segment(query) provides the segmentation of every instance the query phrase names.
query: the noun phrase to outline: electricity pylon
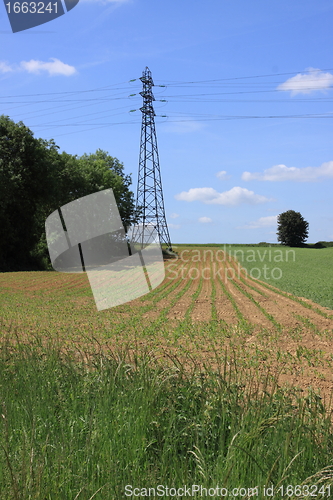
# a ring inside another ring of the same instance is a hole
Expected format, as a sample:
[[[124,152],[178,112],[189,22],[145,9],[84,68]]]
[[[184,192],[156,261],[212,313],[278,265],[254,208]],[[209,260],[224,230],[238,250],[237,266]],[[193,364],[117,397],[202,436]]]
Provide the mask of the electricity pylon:
[[[144,229],[140,232],[140,226],[134,227],[133,240],[141,244],[142,249],[147,238],[146,235],[150,228],[158,233],[160,244],[164,244],[171,249],[171,243],[165,215],[163,194],[155,125],[154,118],[155,114],[153,106],[154,96],[152,90],[154,85],[151,72],[147,66],[140,79],[143,85],[143,89],[140,93],[143,99],[143,106],[139,109],[142,113],[142,121],[139,166],[136,207],[142,207],[142,214],[139,223]]]

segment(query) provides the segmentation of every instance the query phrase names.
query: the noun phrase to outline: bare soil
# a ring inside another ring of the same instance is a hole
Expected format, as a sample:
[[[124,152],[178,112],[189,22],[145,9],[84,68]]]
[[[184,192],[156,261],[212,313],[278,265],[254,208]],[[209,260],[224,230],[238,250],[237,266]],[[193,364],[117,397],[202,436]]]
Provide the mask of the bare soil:
[[[17,300],[18,307],[23,304],[22,292],[27,303],[32,303],[37,294],[48,298],[51,312],[52,301],[66,292],[66,300],[74,312],[79,307],[84,317],[79,324],[76,319],[72,327],[79,327],[88,335],[91,329],[96,335],[102,324],[106,333],[117,325],[138,319],[130,331],[135,331],[135,345],[157,349],[162,358],[172,354],[182,356],[181,350],[185,348],[198,363],[210,362],[213,367],[218,363],[217,357],[227,350],[236,352],[242,365],[263,373],[268,370],[279,372],[278,384],[296,387],[305,392],[309,387],[319,391],[327,403],[333,389],[333,311],[303,298],[296,298],[260,281],[238,274],[236,261],[218,260],[213,256],[211,260],[183,261],[169,260],[165,261],[166,275],[164,283],[148,295],[121,306],[98,313],[94,306],[93,297],[89,293],[89,282],[85,274],[66,274],[51,272],[0,273],[0,296],[19,294]],[[159,335],[159,331],[151,338],[140,337],[140,324],[154,324],[163,314],[165,310],[166,329],[170,329],[170,337]],[[109,349],[118,348],[125,343],[124,337],[110,337],[99,341]],[[17,320],[24,335],[33,329],[33,322],[27,316],[24,330],[24,319]],[[187,335],[186,324],[176,340],[171,332],[185,321],[189,321],[191,333]],[[205,337],[203,333],[205,325],[215,323],[213,334]],[[39,326],[55,320],[41,314]],[[134,345],[129,335],[125,340]],[[59,319],[59,328],[64,320]]]

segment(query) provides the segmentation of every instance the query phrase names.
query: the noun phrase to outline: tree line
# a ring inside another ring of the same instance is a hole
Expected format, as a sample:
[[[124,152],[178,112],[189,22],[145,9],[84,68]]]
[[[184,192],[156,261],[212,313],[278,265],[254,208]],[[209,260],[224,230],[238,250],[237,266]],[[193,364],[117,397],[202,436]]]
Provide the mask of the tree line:
[[[51,269],[45,233],[45,220],[54,210],[76,199],[112,187],[125,230],[138,219],[139,215],[135,209],[134,193],[130,190],[131,176],[125,174],[123,164],[117,159],[99,148],[94,154],[72,155],[65,152],[59,153],[59,148],[52,139],[48,141],[40,138],[35,138],[33,132],[21,122],[16,123],[7,116],[3,115],[0,118],[0,271],[37,269]]]

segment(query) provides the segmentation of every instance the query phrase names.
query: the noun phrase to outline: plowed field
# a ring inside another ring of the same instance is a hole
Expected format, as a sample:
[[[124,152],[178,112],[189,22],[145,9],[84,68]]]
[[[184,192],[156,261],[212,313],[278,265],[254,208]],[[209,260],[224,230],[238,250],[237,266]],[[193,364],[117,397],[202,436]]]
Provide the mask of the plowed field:
[[[97,348],[121,350],[129,346],[134,349],[152,349],[166,359],[170,354],[189,359],[197,365],[208,364],[214,367],[226,358],[229,365],[237,360],[237,365],[250,374],[254,372],[275,374],[280,384],[288,383],[304,391],[309,387],[319,390],[327,400],[333,387],[333,311],[303,298],[293,296],[265,283],[248,277],[232,257],[217,255],[214,249],[205,252],[203,248],[194,258],[165,261],[166,275],[164,282],[149,294],[129,303],[102,312],[97,312],[86,274],[64,274],[53,272],[0,273],[1,320],[3,336],[24,339],[34,339],[57,340],[63,346],[76,346],[82,353]]]

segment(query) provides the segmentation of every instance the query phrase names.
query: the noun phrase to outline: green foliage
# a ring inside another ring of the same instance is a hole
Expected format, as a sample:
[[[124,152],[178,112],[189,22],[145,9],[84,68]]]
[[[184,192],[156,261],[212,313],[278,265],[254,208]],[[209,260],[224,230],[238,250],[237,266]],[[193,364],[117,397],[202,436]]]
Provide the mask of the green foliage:
[[[78,158],[78,165],[80,174],[84,184],[84,195],[93,193],[108,188],[112,188],[123,224],[127,228],[136,221],[139,214],[135,213],[134,195],[129,189],[131,182],[131,176],[124,173],[124,166],[118,159],[111,156],[105,151],[98,149],[95,154],[85,154]],[[74,199],[79,197],[77,192]]]
[[[52,141],[44,141],[35,139],[32,132],[20,121],[17,125],[7,117],[1,115],[0,120],[0,265],[8,261],[18,262],[22,265],[27,265],[29,261],[29,254],[39,239],[35,216],[39,206],[45,203],[53,191],[53,183],[50,159],[57,153],[57,148]]]
[[[282,244],[293,247],[299,247],[303,245],[308,236],[308,231],[309,223],[305,221],[301,214],[292,210],[288,210],[278,216],[278,231],[277,233],[278,239]]]
[[[42,347],[38,342],[12,347],[2,345],[0,360],[2,379],[0,387],[1,412],[0,455],[1,500],[83,498],[101,500],[107,498],[124,499],[126,485],[141,488],[167,485],[178,488],[186,484],[214,488],[218,485],[231,489],[237,487],[250,488],[258,486],[261,492],[264,485],[299,484],[325,468],[332,460],[332,426],[329,415],[314,392],[300,399],[296,392],[264,387],[250,396],[246,391],[248,387],[221,372],[206,371],[187,373],[182,366],[178,369],[162,367],[151,354],[136,354],[134,358],[125,352],[117,355],[90,355],[88,364],[76,361],[56,346]],[[333,478],[328,476],[324,484],[328,487]],[[233,365],[233,375],[237,373],[237,366]]]
[[[99,149],[93,154],[77,157],[64,152],[59,154],[58,147],[53,140],[34,139],[32,131],[21,122],[15,123],[7,117],[0,115],[0,270],[14,270],[39,267],[46,268],[50,265],[45,235],[45,219],[57,208],[76,199],[112,187],[125,229],[137,220],[134,203],[134,193],[128,188],[131,184],[131,176],[125,174],[123,164],[106,152]]]

